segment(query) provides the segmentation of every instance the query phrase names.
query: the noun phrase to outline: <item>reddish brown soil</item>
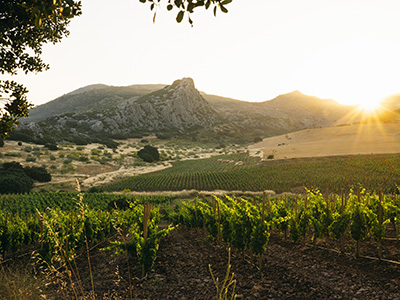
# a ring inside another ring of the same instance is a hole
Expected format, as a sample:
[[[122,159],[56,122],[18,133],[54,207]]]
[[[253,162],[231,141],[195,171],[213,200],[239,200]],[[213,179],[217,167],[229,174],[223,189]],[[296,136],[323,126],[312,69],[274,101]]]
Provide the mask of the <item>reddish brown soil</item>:
[[[251,264],[249,256],[240,254],[232,254],[231,264],[237,284],[236,289],[237,299],[400,299],[400,265],[364,259],[356,260],[350,256],[315,247],[306,246],[283,240],[273,234],[263,262],[264,266],[261,273],[256,266]],[[180,226],[161,241],[158,257],[153,268],[145,278],[140,279],[140,272],[134,266],[136,262],[123,255],[112,257],[108,252],[93,250],[90,256],[92,265],[96,299],[210,299],[216,299],[216,290],[209,271],[209,263],[216,277],[223,278],[226,272],[228,255],[226,247],[215,242],[210,242],[202,231],[190,229]],[[87,300],[91,290],[90,277],[87,265],[87,258],[81,257],[78,261],[80,273],[83,283],[83,289]],[[63,294],[59,292],[59,285],[50,285],[47,293],[49,299],[75,299],[68,282]],[[130,294],[129,275],[131,274],[131,298]],[[77,286],[78,295],[82,295]]]

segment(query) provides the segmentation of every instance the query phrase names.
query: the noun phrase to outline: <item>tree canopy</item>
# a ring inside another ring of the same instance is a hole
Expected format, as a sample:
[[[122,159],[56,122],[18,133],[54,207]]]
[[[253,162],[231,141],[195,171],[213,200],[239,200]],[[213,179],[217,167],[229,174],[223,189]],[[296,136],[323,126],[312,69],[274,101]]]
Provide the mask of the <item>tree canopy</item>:
[[[81,14],[81,2],[70,0],[54,0],[50,1],[34,0],[29,1],[19,0],[0,0],[0,73],[3,74],[15,75],[21,71],[25,73],[32,72],[40,72],[50,67],[41,60],[42,46],[47,43],[56,43],[69,34],[67,27],[71,19]],[[4,80],[0,80],[0,139],[4,139],[7,135],[18,122],[19,118],[28,116],[29,108],[33,106],[29,103],[26,95],[28,91],[25,87],[14,81]]]
[[[228,11],[226,7],[233,0],[169,0],[166,8],[169,12],[175,8],[179,11],[176,16],[176,20],[179,24],[183,19],[185,15],[187,15],[189,24],[193,25],[193,22],[190,16],[196,8],[204,8],[207,10],[211,7],[213,11],[215,17],[219,8],[222,12],[227,13]],[[154,13],[153,21],[155,21],[156,17],[157,10],[160,6],[162,1],[160,0],[138,0],[143,3],[150,3],[150,8]]]
[[[0,74],[15,75],[19,72],[41,72],[50,68],[41,58],[42,46],[47,43],[56,43],[69,34],[67,27],[71,19],[82,14],[81,1],[67,0],[0,0]],[[14,81],[6,80],[0,80],[0,140],[3,140],[18,122],[19,118],[28,116],[29,110],[33,105],[29,103],[26,95],[28,91],[24,86]],[[212,8],[215,16],[219,8],[224,13],[228,12],[226,5],[232,2],[232,0],[164,0],[138,0],[142,3],[149,3],[155,19],[157,11],[164,2],[168,11],[177,9],[176,21],[180,23],[186,15],[189,22],[193,26],[191,15],[196,8],[202,7],[206,9]]]

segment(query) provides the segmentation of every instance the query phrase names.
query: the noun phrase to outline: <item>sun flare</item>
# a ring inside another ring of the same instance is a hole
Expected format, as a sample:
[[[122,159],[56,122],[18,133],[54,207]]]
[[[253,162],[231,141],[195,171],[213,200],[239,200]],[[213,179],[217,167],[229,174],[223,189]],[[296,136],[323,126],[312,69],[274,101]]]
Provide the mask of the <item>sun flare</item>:
[[[380,107],[381,109],[380,101],[365,101],[367,102],[362,102],[359,106],[359,108],[365,111],[370,112],[378,110]]]

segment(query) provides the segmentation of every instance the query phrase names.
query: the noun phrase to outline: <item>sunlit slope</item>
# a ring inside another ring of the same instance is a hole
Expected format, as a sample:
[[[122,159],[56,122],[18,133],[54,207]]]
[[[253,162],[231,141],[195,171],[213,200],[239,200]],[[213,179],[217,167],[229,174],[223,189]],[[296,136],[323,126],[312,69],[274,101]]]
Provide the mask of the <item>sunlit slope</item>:
[[[363,124],[303,130],[284,135],[264,139],[262,142],[252,145],[250,148],[256,152],[261,149],[265,160],[271,155],[276,159],[303,157],[310,157],[357,154],[388,153],[400,153],[400,123],[387,124],[377,123],[370,123],[368,124]]]

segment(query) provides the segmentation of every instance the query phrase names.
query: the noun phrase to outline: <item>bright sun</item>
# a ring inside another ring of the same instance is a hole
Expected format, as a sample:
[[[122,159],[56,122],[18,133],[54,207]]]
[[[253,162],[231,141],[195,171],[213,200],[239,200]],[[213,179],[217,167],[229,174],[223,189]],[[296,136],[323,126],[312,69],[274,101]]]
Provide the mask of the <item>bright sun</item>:
[[[365,110],[371,111],[379,107],[379,102],[385,97],[398,92],[393,90],[393,86],[397,86],[393,81],[397,76],[397,70],[393,67],[393,61],[391,61],[391,51],[399,49],[392,45],[386,44],[382,41],[370,40],[345,40],[340,43],[332,44],[318,49],[303,60],[302,63],[291,69],[282,84],[291,90],[299,90],[304,93],[309,95],[313,95],[323,98],[333,99],[342,104],[354,105],[358,105]]]
[[[368,101],[361,103],[359,107],[364,110],[367,111],[373,111],[379,109],[381,107],[379,103],[379,101],[371,101],[367,102]]]

